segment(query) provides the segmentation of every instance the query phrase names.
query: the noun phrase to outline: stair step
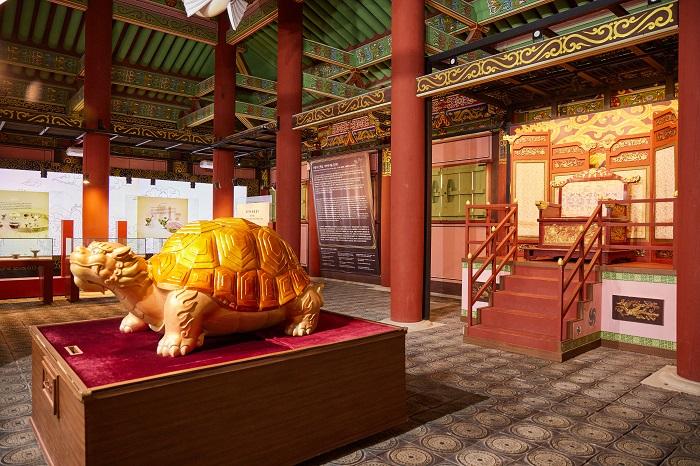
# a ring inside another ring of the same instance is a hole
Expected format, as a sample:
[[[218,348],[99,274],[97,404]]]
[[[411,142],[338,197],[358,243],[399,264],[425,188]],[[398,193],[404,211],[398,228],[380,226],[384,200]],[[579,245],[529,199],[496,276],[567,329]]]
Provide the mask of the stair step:
[[[466,336],[503,343],[524,348],[553,352],[557,352],[561,351],[561,343],[558,338],[554,338],[548,335],[532,332],[507,330],[494,328],[482,325],[475,325],[466,329]]]
[[[560,289],[560,279],[515,274],[517,275],[506,275],[502,277],[504,290],[518,292],[536,292],[539,294],[554,295],[559,293]]]
[[[543,315],[558,316],[560,312],[560,303],[558,297],[548,295],[529,293],[517,292],[505,290],[499,290],[493,294],[493,306],[495,307],[535,312]]]
[[[531,277],[555,279],[559,280],[560,276],[560,267],[554,264],[550,266],[530,266],[520,265],[516,266],[515,271],[511,276],[527,276]],[[570,273],[574,268],[573,263],[566,266],[566,274]],[[588,279],[592,282],[595,278],[595,272],[592,272]]]
[[[495,307],[485,307],[480,309],[480,325],[491,328],[513,330],[511,331],[539,333],[558,339],[560,335],[561,320],[558,316],[514,309]]]

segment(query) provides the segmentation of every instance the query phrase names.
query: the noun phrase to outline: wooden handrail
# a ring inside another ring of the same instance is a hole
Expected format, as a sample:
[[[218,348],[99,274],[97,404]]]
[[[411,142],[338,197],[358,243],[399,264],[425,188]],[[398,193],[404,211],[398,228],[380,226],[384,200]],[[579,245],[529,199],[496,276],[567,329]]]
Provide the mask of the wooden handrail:
[[[559,327],[560,341],[563,341],[563,321],[569,309],[575,300],[583,301],[585,297],[584,285],[590,274],[594,269],[596,264],[602,265],[602,239],[603,225],[602,212],[603,202],[601,201],[592,213],[575,240],[563,258],[558,261],[560,268],[560,294],[559,298],[561,321]],[[566,276],[566,266],[578,249],[579,256],[570,274]],[[585,259],[592,247],[597,241],[598,247],[591,260],[589,267],[585,267]],[[566,300],[566,295],[575,276],[578,275],[579,281],[570,297]],[[589,244],[586,247],[586,237],[595,221],[596,230]]]
[[[467,249],[468,279],[467,327],[473,326],[472,309],[474,304],[490,286],[495,286],[497,276],[509,261],[514,260],[517,253],[517,204],[490,205],[480,206],[469,205],[466,210],[474,208],[483,208],[487,210],[501,210],[508,209],[503,219],[494,226],[491,226],[491,230],[487,237],[473,253]],[[477,281],[489,264],[491,267],[491,275],[475,293],[472,284]],[[474,261],[490,244],[491,249],[476,273],[472,272]],[[467,246],[470,241],[469,229],[470,223],[467,219]],[[499,254],[505,247],[505,251],[500,262],[498,260]],[[489,296],[489,303],[492,304],[493,291]],[[503,231],[505,232],[500,241],[496,240]]]

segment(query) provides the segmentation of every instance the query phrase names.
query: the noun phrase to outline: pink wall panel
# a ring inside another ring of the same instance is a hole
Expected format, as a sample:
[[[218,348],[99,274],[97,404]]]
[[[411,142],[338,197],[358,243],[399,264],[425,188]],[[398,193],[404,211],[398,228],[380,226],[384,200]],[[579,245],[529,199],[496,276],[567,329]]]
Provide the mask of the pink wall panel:
[[[465,228],[463,224],[433,224],[431,232],[431,279],[461,281],[461,261],[464,255],[465,235]]]
[[[466,163],[478,160],[490,159],[492,154],[492,140],[490,135],[486,135],[480,137],[456,140],[442,143],[437,142],[432,145],[432,155],[433,165],[439,165],[459,163]]]
[[[620,280],[604,280],[602,287],[602,330],[622,334],[676,342],[676,284],[651,283]],[[630,296],[634,297],[659,299],[664,300],[664,309],[663,326],[617,320],[612,319],[612,295]]]

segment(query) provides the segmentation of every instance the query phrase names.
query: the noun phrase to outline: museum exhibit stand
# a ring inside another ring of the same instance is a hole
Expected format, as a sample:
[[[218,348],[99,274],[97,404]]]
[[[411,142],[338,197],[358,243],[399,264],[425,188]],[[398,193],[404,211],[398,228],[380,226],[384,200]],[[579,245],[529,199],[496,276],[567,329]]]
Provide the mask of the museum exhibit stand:
[[[119,318],[32,327],[32,424],[48,461],[53,465],[161,464],[165,460],[178,464],[267,465],[294,464],[405,422],[407,418],[404,357],[405,329],[323,311],[316,332],[303,337],[286,336],[281,328],[275,327],[252,333],[207,338],[203,348],[186,356],[167,359],[154,352],[160,335],[149,331],[130,334],[119,333]]]
[[[39,286],[41,298],[44,304],[51,304],[53,301],[53,281],[54,263],[52,255],[53,247],[53,239],[49,238],[0,238],[0,270],[5,269],[29,269],[36,270],[36,274],[39,278]]]

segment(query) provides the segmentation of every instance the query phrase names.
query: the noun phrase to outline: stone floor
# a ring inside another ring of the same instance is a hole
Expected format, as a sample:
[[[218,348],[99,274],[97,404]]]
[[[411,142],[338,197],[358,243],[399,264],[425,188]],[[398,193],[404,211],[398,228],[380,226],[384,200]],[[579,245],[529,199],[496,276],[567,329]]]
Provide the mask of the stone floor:
[[[315,459],[307,464],[378,465],[526,465],[700,465],[700,398],[641,386],[640,381],[672,360],[601,348],[561,364],[462,343],[458,301],[434,297],[431,304],[432,319],[446,325],[407,335],[406,357],[409,421],[404,425]],[[37,465],[45,463],[29,425],[31,411],[29,341],[26,325],[114,316],[121,313],[113,298],[97,298],[75,306],[59,299],[52,307],[39,306],[34,302],[0,302],[0,465]],[[389,293],[368,286],[330,281],[325,290],[327,309],[376,320],[388,317]]]

